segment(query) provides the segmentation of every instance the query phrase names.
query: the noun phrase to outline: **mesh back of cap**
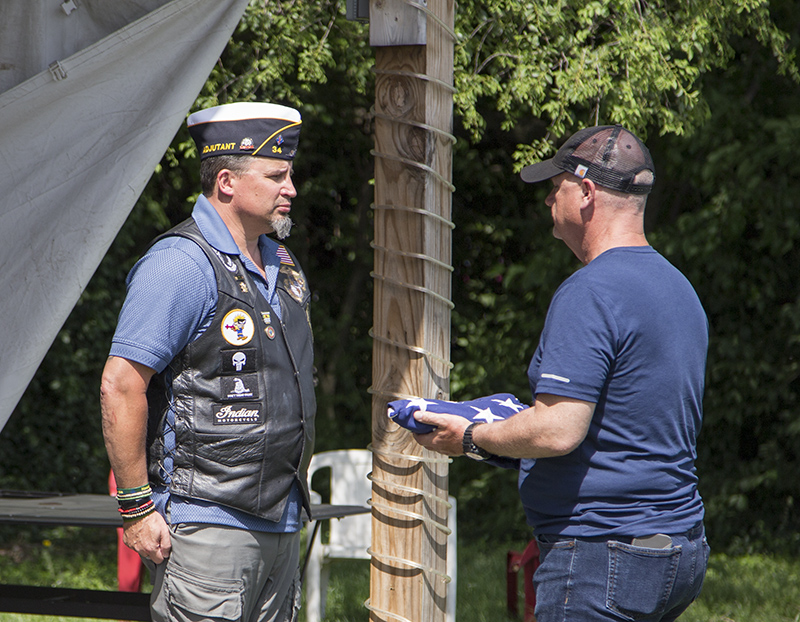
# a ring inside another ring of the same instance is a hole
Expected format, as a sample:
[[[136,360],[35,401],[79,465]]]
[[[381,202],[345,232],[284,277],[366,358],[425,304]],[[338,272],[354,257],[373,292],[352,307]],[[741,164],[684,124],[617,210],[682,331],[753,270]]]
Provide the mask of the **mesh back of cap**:
[[[578,133],[564,145],[572,148],[564,158],[565,170],[576,170],[582,166],[586,167],[584,177],[588,178],[602,186],[627,193],[642,194],[649,192],[652,187],[654,176],[634,183],[635,176],[644,170],[654,171],[652,159],[647,149],[638,138],[620,126],[609,126],[601,128],[593,128]]]

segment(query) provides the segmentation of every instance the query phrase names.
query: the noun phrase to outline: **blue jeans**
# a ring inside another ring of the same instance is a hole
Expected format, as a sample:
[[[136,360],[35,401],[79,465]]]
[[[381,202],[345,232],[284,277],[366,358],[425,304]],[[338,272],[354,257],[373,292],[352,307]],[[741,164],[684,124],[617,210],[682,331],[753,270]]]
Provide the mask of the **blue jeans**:
[[[539,541],[541,563],[535,573],[536,603],[535,614],[537,622],[638,621],[651,622],[673,622],[699,595],[705,574],[710,550],[701,524],[684,534],[672,536],[672,546],[664,549],[646,548],[611,539],[606,541],[542,536]]]

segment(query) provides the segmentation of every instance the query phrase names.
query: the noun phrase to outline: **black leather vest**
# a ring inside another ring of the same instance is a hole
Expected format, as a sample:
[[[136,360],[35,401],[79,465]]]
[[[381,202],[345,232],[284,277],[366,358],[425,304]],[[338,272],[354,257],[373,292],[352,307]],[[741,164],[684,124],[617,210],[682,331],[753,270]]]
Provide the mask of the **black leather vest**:
[[[316,407],[313,377],[313,341],[308,315],[309,292],[304,275],[291,254],[283,252],[277,286],[282,318],[278,318],[247,272],[239,257],[221,254],[207,243],[191,217],[160,237],[181,236],[196,242],[208,257],[215,271],[219,298],[213,322],[201,336],[187,345],[161,374],[155,375],[147,391],[150,416],[148,427],[148,466],[151,482],[164,485],[162,464],[167,452],[162,441],[170,392],[174,403],[176,447],[169,491],[177,495],[214,502],[274,521],[281,519],[292,484],[298,483],[303,491],[303,504],[310,515],[307,470],[314,447],[314,419]]]

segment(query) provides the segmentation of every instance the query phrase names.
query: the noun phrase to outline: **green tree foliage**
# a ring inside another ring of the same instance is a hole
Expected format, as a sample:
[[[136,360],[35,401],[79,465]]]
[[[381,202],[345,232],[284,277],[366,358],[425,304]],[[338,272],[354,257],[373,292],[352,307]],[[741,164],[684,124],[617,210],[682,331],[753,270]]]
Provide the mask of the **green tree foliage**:
[[[652,140],[660,187],[647,212],[652,242],[692,278],[711,317],[713,336],[700,471],[712,521],[725,543],[740,534],[761,542],[765,533],[791,528],[797,486],[789,475],[797,458],[796,353],[800,322],[796,276],[798,223],[793,211],[798,94],[793,52],[798,42],[776,24],[798,24],[798,9],[788,1],[744,0],[464,1],[457,4],[455,44],[456,121],[453,175],[454,265],[451,396],[460,400],[505,390],[530,401],[526,372],[553,290],[579,265],[568,250],[552,238],[549,211],[542,205],[546,189],[522,185],[515,173],[523,163],[550,155],[557,138],[587,124],[620,122]],[[253,0],[192,109],[233,101],[272,101],[300,107],[304,120],[300,152],[295,162],[294,232],[288,242],[300,258],[312,285],[319,405],[318,448],[363,447],[370,441],[372,281],[372,115],[374,80],[367,25],[345,21],[343,1]],[[124,294],[124,277],[152,237],[188,216],[198,189],[196,152],[185,128],[180,131],[0,437],[0,486],[102,492],[108,469],[99,426],[98,380]],[[490,533],[525,538],[526,530],[515,491],[515,474],[456,459],[451,470],[452,489],[459,496],[460,532],[476,538]]]
[[[551,138],[564,135],[578,123],[617,121],[640,133],[649,128],[657,128],[659,134],[669,133],[682,134],[701,124],[708,116],[708,107],[700,87],[699,78],[710,70],[725,66],[734,58],[733,37],[748,36],[768,47],[780,63],[780,71],[796,73],[786,44],[789,35],[779,29],[771,18],[768,0],[698,1],[693,2],[618,0],[561,0],[553,2],[496,0],[461,4],[457,23],[462,36],[456,49],[458,94],[456,100],[468,131],[477,136],[487,125],[476,103],[482,98],[492,100],[493,106],[505,114],[500,127],[507,130],[530,116],[542,120],[549,133],[519,148],[520,159],[540,158],[551,150]]]
[[[654,239],[692,279],[709,314],[711,329],[705,422],[700,449],[701,492],[707,500],[710,526],[721,542],[734,544],[740,550],[781,543],[797,551],[800,489],[796,475],[800,458],[800,340],[800,218],[796,197],[800,187],[800,164],[793,153],[800,138],[800,116],[797,112],[798,86],[776,75],[774,63],[751,43],[739,41],[736,61],[724,72],[709,77],[704,86],[713,112],[712,120],[687,141],[665,140],[660,146],[667,173],[655,221],[664,221]],[[782,15],[796,24],[800,14],[796,6]]]

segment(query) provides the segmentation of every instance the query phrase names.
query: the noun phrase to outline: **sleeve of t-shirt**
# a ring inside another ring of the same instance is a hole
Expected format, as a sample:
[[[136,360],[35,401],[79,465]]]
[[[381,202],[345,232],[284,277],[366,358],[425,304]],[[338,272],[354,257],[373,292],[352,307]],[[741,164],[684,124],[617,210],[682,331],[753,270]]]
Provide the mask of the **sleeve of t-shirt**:
[[[125,358],[161,372],[186,345],[198,337],[211,321],[217,302],[216,280],[212,266],[200,247],[192,241],[177,236],[159,241],[132,269],[127,279],[127,291],[110,351],[110,355]]]
[[[600,295],[579,283],[566,282],[556,293],[549,308],[536,356],[539,363],[535,378],[531,378],[535,394],[545,393],[597,403],[609,373],[616,349],[618,330],[612,314]]]

